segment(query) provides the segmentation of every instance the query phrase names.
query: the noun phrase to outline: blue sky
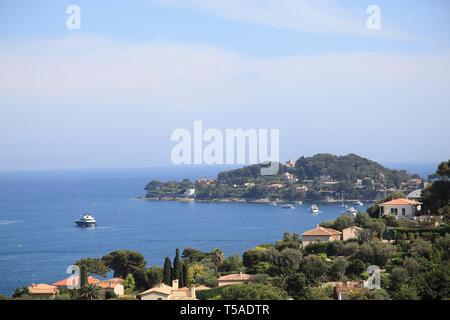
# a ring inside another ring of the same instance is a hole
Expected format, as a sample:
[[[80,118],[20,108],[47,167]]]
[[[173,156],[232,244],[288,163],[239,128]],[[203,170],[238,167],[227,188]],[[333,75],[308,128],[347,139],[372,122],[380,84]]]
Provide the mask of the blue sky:
[[[242,0],[215,1],[185,0],[158,0],[136,1],[131,5],[121,1],[8,1],[0,0],[0,151],[0,170],[26,169],[170,166],[171,132],[178,128],[193,130],[193,120],[202,120],[206,128],[280,129],[280,159],[326,152],[337,154],[356,153],[380,162],[439,161],[449,158],[450,142],[450,67],[449,4],[447,0],[410,1]],[[380,6],[382,22],[382,30],[366,30],[366,8],[370,5]],[[66,8],[73,3],[81,8],[81,30],[68,30]]]

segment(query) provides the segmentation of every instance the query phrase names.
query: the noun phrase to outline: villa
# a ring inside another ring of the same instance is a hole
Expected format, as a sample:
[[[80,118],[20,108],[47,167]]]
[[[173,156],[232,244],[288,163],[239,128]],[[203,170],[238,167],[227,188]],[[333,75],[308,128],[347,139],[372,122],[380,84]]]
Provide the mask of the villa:
[[[421,203],[419,202],[403,198],[400,198],[379,204],[380,209],[379,214],[380,217],[387,214],[394,215],[398,219],[413,219],[416,214],[421,208]]]
[[[79,278],[80,277],[70,277],[52,284],[52,286],[55,286],[59,288],[67,288],[68,286],[74,288],[78,286]],[[100,280],[89,276],[88,279],[88,284],[96,284],[100,282]]]
[[[342,230],[342,240],[345,241],[349,239],[356,239],[359,231],[363,230],[362,228],[355,226],[351,226],[353,227],[349,227]]]
[[[57,287],[57,286],[45,284],[41,283],[42,284],[32,284],[29,288],[28,286],[29,294],[34,297],[38,297],[40,299],[46,299],[53,298],[59,291]]]
[[[342,233],[342,232],[329,228],[320,227],[318,224],[315,228],[307,231],[302,234],[303,244],[303,245],[307,245],[314,242],[321,242],[325,241],[326,242],[331,241],[340,240]]]
[[[218,287],[223,286],[231,284],[246,284],[250,282],[251,280],[251,275],[240,272],[239,274],[231,274],[219,277],[218,280]]]
[[[141,300],[197,300],[195,293],[196,291],[195,286],[188,288],[185,287],[181,288],[178,287],[178,279],[172,281],[172,287],[165,284],[161,284],[155,287],[141,293]]]

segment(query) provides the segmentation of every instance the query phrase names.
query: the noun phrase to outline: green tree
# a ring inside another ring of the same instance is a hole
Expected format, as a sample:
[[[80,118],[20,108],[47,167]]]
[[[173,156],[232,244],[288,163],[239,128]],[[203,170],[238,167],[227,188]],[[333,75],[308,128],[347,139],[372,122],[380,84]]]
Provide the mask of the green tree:
[[[390,296],[388,292],[384,289],[376,289],[370,292],[369,299],[372,300],[390,300]]]
[[[148,283],[147,270],[144,268],[139,268],[141,269],[136,269],[133,274],[132,274],[135,281],[135,287],[140,290],[144,290],[147,289]]]
[[[302,261],[302,253],[298,250],[297,250],[289,248],[282,250],[279,257],[279,264],[281,272],[286,275],[292,274],[296,273],[299,269],[300,265]]]
[[[218,275],[218,270],[219,266],[223,264],[224,260],[224,258],[223,251],[219,249],[216,248],[211,251],[211,261],[215,267],[216,275]]]
[[[163,283],[163,277],[164,269],[158,266],[153,266],[147,270],[147,288],[152,288],[161,283]]]
[[[16,288],[12,295],[12,298],[19,298],[24,295],[29,295],[29,288],[25,286],[21,288]]]
[[[394,291],[392,295],[395,300],[419,300],[419,297],[416,288],[403,284],[398,289]]]
[[[182,271],[182,269],[179,251],[178,247],[176,250],[176,255],[174,259],[172,273],[172,278],[173,280],[178,279],[180,282],[181,285]]]
[[[361,273],[365,272],[366,268],[364,262],[358,259],[353,259],[348,265],[346,269],[346,274],[354,276],[357,275],[359,276]]]
[[[125,279],[124,282],[124,288],[126,293],[131,294],[135,289],[135,280],[132,274],[128,274]]]
[[[445,161],[440,163],[436,172],[439,175],[445,177],[450,177],[450,161],[449,159],[446,163]]]
[[[172,284],[172,268],[171,261],[169,257],[166,257],[165,260],[163,272],[163,283],[169,286],[173,285]]]
[[[139,252],[126,250],[118,250],[102,257],[102,262],[108,267],[114,271],[114,277],[120,277],[125,278],[128,274],[133,273],[136,269],[145,268],[146,262],[143,256]]]
[[[343,258],[339,258],[337,259],[336,259],[330,269],[330,277],[331,277],[333,281],[340,281],[341,279],[344,275],[348,266],[348,262],[344,259]]]
[[[186,287],[190,286],[190,283],[188,281],[188,267],[186,262],[182,262],[182,287]]]
[[[296,300],[300,300],[305,298],[307,295],[309,291],[309,287],[305,275],[301,273],[297,273],[291,275],[286,278],[284,290],[289,294],[289,296]]]
[[[314,255],[310,255],[305,257],[304,257],[303,261],[301,265],[301,269],[303,272],[307,280],[309,285],[315,285],[319,282],[323,280],[322,278],[327,274],[328,269],[327,265],[322,258]]]
[[[82,264],[80,268],[80,288],[82,289],[88,286],[88,274],[86,265]]]
[[[100,298],[101,292],[101,288],[94,284],[88,284],[80,290],[81,295],[80,296],[81,299],[84,300],[96,300]]]
[[[417,274],[413,280],[414,285],[420,297],[425,300],[439,300],[445,298],[449,298],[450,286],[450,265],[448,263],[435,266],[429,271]]]
[[[391,274],[391,285],[393,290],[397,290],[398,289],[404,284],[405,284],[408,279],[408,272],[405,268],[401,267],[396,267],[392,269]]]
[[[344,229],[352,226],[354,222],[354,218],[352,215],[348,214],[341,214],[335,221],[335,228],[340,231],[341,231]]]
[[[356,215],[355,219],[354,221],[356,225],[362,228],[366,228],[371,220],[370,216],[366,213],[362,212],[358,212]]]
[[[102,276],[100,277],[106,278],[107,274],[110,270],[103,262],[101,259],[97,258],[84,258],[86,259],[81,259],[76,262],[75,265],[80,266],[85,265],[87,269],[87,271],[90,276],[95,275]]]

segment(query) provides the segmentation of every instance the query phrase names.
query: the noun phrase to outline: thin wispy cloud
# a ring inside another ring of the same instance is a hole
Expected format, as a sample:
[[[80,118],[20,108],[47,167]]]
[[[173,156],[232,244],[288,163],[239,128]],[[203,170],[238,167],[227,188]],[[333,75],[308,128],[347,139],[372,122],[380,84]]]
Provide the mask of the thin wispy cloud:
[[[336,1],[330,0],[163,0],[152,1],[167,6],[175,6],[185,8],[192,8],[228,20],[260,25],[282,29],[294,30],[308,33],[342,35],[354,35],[396,39],[409,39],[413,37],[405,32],[391,27],[378,30],[369,30],[365,24],[369,16],[363,7],[359,10],[342,9]]]
[[[448,100],[450,65],[447,52],[413,55],[360,52],[314,55],[297,55],[263,59],[242,57],[234,53],[203,45],[181,45],[157,43],[149,43],[136,45],[112,43],[87,34],[59,39],[2,44],[0,54],[0,96],[14,100],[29,99],[70,99],[74,101],[82,99],[98,103],[133,103],[164,106],[172,108],[198,108],[202,106],[216,107],[236,104],[243,101],[257,103],[260,96],[268,103],[275,103],[280,97],[290,96],[293,102],[300,97],[326,94],[331,95],[348,96],[348,100],[372,92],[388,92],[394,96],[420,93],[432,99]]]

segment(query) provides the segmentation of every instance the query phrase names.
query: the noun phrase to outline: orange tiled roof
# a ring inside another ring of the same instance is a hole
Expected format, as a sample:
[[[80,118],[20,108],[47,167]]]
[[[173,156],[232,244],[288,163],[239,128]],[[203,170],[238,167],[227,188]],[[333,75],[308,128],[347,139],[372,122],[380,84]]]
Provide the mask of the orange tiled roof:
[[[399,198],[386,202],[379,204],[382,205],[419,205],[422,203],[415,201],[403,198]]]
[[[219,281],[234,281],[245,280],[249,280],[251,276],[252,275],[246,274],[241,273],[239,274],[231,274],[219,277],[218,280]]]
[[[51,284],[54,286],[68,286],[66,285],[71,284],[73,285],[78,283],[78,281],[79,277],[73,277],[74,281],[73,283],[69,283],[69,279],[73,279],[69,277],[70,278],[67,278],[58,282]],[[88,279],[88,283],[91,284],[95,284],[99,282],[100,282],[100,280],[89,276]]]
[[[326,228],[318,226],[315,229],[309,230],[303,233],[302,236],[320,236],[339,235],[343,233],[341,232],[330,228]]]
[[[107,288],[114,288],[121,283],[115,282],[106,281],[102,281],[96,284],[101,287],[106,289]]]
[[[57,287],[53,285],[51,285],[40,283],[42,284],[33,284],[29,287],[28,287],[30,294],[52,294],[56,292],[57,291]]]

